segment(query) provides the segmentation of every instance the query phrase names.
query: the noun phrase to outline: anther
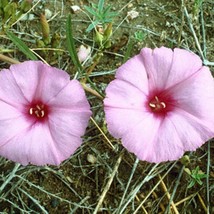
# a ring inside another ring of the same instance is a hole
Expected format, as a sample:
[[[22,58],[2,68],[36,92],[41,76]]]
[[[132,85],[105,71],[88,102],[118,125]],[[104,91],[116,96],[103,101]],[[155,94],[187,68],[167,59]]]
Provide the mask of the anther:
[[[44,105],[40,105],[38,103],[35,107],[31,107],[29,110],[29,114],[32,115],[36,116],[38,118],[43,118],[45,116],[45,112]]]
[[[152,111],[161,111],[161,110],[166,108],[166,106],[165,102],[160,101],[158,97],[156,95],[153,100],[150,101],[149,106],[151,107]]]
[[[166,109],[166,104],[164,102],[160,102],[160,103],[164,109],[165,107]]]
[[[29,111],[30,115],[34,114],[33,113],[33,108],[30,108]]]

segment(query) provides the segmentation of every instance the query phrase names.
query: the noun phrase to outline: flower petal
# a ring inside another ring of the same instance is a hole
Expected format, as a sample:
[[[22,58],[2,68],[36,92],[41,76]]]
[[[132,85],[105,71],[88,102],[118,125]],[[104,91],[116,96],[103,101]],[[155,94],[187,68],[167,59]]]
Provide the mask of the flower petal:
[[[106,106],[105,109],[105,115],[108,127],[109,132],[115,137],[118,138],[122,138],[126,133],[130,133],[130,130],[134,129],[136,125],[137,125],[143,121],[146,120],[146,116],[149,114],[142,111],[138,110],[115,108]],[[141,134],[142,132],[144,130],[141,130]]]
[[[87,110],[83,111],[83,110],[78,112],[65,110],[61,111],[57,109],[55,109],[54,113],[52,113],[49,117],[49,126],[52,137],[54,140],[57,151],[61,153],[65,158],[67,158],[76,151],[77,148],[81,145],[82,141],[81,137],[84,135],[86,127],[87,127],[89,118],[90,118],[91,112]]]
[[[20,107],[20,106],[28,104],[28,102],[26,98],[24,96],[22,92],[16,82],[11,72],[7,69],[3,69],[0,73],[0,102],[5,102],[15,107]]]
[[[163,47],[159,48],[156,48],[153,50],[149,48],[143,48],[140,53],[143,62],[148,75],[149,86],[150,90],[162,90],[167,87],[166,86],[167,81],[170,74],[171,66],[172,66],[173,52],[171,49]]]
[[[22,165],[26,165],[30,163],[32,164],[39,165],[44,165],[49,164],[58,165],[65,159],[63,155],[59,152],[57,150],[54,143],[48,127],[45,125],[41,123],[36,123],[35,125],[26,130],[21,132],[11,139],[8,143],[1,147],[1,155],[9,159],[22,164]]]
[[[128,82],[121,80],[116,79],[110,83],[106,89],[106,97],[104,100],[104,105],[106,106],[110,106],[114,108],[128,108],[142,110],[146,111],[145,105],[146,101],[146,95],[136,87],[131,84]]]
[[[16,118],[20,116],[23,116],[19,109],[18,109],[15,107],[7,103],[0,100],[0,124],[1,126],[1,121],[3,120]]]
[[[208,68],[208,67],[203,66],[201,70],[200,70],[189,78],[172,87],[168,90],[168,93],[175,99],[177,104],[177,108],[181,108],[183,110],[196,117],[201,119],[206,124],[212,128],[213,132],[213,137],[214,135],[214,113],[213,109],[214,103],[214,80]]]
[[[159,163],[165,161],[177,160],[183,155],[185,151],[194,151],[203,144],[209,139],[213,136],[213,132],[207,127],[199,120],[191,115],[184,112],[178,112],[177,114],[173,113],[169,115],[162,121],[151,117],[152,116],[146,118],[127,132],[127,134],[122,135],[122,142],[124,146],[129,151],[134,153],[139,159],[150,162]],[[138,133],[142,133],[141,135]]]
[[[6,114],[5,119],[3,118],[0,119],[0,156],[2,153],[2,149],[1,147],[6,144],[14,137],[24,130],[25,130],[31,126],[32,124],[33,123],[29,123],[21,114],[17,113],[14,111],[13,113],[12,111],[13,116],[7,115]],[[10,111],[11,113],[11,109],[8,108],[4,111]]]
[[[159,133],[159,129],[162,123],[163,122],[161,117],[156,117],[152,114],[146,113],[148,114],[144,114],[144,118],[134,125],[134,124],[130,122],[129,129],[122,136],[122,143],[125,148],[130,152],[134,153],[140,160],[145,160],[151,162],[159,162],[155,160],[157,155],[158,155],[158,151],[156,150],[154,141],[156,140],[155,138],[157,137]]]
[[[53,107],[56,108],[66,108],[70,110],[74,110],[81,111],[81,110],[90,112],[90,107],[88,102],[84,91],[80,83],[76,80],[73,80],[68,84],[55,96],[47,103],[48,105]]]
[[[135,87],[136,87],[145,93],[148,93],[148,85],[147,74],[143,63],[142,58],[140,54],[137,55],[130,59],[124,64],[118,68],[118,69],[116,72],[116,78],[127,82],[131,84]]]
[[[154,50],[147,48],[143,48],[140,53],[145,67],[148,74],[149,86],[151,90],[163,90],[168,88],[180,82],[189,77],[199,70],[200,70],[202,66],[202,62],[200,58],[195,54],[189,51],[177,48],[172,51],[171,49],[163,47],[159,48],[155,48]]]
[[[10,69],[12,72],[17,84],[24,95],[29,102],[33,100],[35,100],[39,99],[40,101],[45,103],[58,94],[60,90],[66,86],[69,82],[69,76],[66,72],[56,68],[52,67],[49,66],[39,61],[27,61],[19,64],[11,65]]]
[[[173,60],[171,70],[169,74],[168,79],[166,86],[167,88],[180,82],[190,77],[195,73],[199,71],[202,67],[202,62],[200,58],[195,54],[189,51],[183,49],[175,48],[174,51]]]
[[[178,133],[178,137],[180,138],[181,143],[179,146],[183,148],[183,151],[193,151],[197,148],[201,146],[208,140],[214,136],[214,134],[213,127],[207,126],[206,121],[200,119],[182,110],[178,109],[177,108],[169,117],[169,118],[174,127],[175,131]]]

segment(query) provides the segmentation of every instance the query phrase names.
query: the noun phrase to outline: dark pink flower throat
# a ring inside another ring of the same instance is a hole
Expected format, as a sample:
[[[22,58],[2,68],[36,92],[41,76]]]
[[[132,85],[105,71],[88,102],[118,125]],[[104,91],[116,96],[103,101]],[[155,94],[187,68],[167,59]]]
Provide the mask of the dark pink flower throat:
[[[152,111],[156,112],[163,111],[165,108],[166,110],[167,105],[166,107],[166,103],[160,100],[159,99],[156,95],[154,98],[154,99],[149,102],[149,105]]]
[[[40,102],[33,102],[28,108],[28,114],[31,118],[38,119],[36,120],[41,121],[45,119],[46,118],[47,118],[49,112],[48,107],[44,104]]]
[[[170,96],[163,93],[151,93],[153,94],[149,96],[147,106],[148,110],[156,114],[162,115],[166,115],[165,114],[173,109],[175,105],[175,102]]]

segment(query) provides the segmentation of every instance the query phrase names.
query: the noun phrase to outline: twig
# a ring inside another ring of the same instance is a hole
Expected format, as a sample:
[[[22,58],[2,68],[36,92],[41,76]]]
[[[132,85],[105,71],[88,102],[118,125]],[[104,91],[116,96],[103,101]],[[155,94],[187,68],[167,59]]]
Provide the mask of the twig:
[[[0,54],[0,60],[1,60],[10,64],[16,64],[21,63],[19,61],[9,57],[2,54]]]
[[[202,36],[203,42],[203,52],[205,59],[206,57],[206,34],[204,22],[203,9],[203,3],[201,3],[200,6],[200,11],[201,25]]]
[[[93,214],[97,214],[97,213],[99,210],[108,191],[116,174],[118,170],[118,168],[120,164],[122,159],[123,153],[121,153],[115,165],[113,170],[107,183],[100,197],[97,205],[93,213]]]
[[[10,174],[6,181],[1,185],[0,190],[0,194],[6,186],[16,175],[16,173],[20,166],[20,164],[15,164],[15,166],[13,170]]]
[[[207,159],[207,168],[206,175],[207,173],[206,182],[206,188],[207,196],[206,194],[207,200],[207,214],[211,213],[210,212],[210,194],[209,183],[210,167],[210,159],[211,161],[210,152],[210,140],[208,143]]]
[[[171,197],[164,182],[162,177],[159,175],[158,176],[160,180],[161,185],[164,191],[165,192],[168,199],[169,201]],[[176,214],[180,214],[179,213],[176,206],[175,205],[173,201],[171,201],[171,204],[173,209]]]
[[[175,205],[176,207],[183,203],[196,196],[197,193],[194,193],[188,196],[189,197],[184,198],[181,200],[175,203]]]
[[[181,44],[181,40],[184,24],[184,0],[180,1],[182,2],[181,5],[181,17],[182,15],[181,20],[181,24],[178,34],[178,48]]]
[[[165,210],[166,210],[163,204],[163,203],[160,202],[160,207],[163,213]],[[159,197],[154,190],[152,193],[154,195],[155,199],[158,199]]]
[[[205,213],[209,214],[206,206],[202,198],[198,192],[197,195],[202,206],[205,212]]]
[[[173,191],[170,198],[169,203],[169,204],[166,211],[164,212],[167,213],[168,213],[168,211],[172,202],[173,202],[173,199],[177,190],[177,188],[180,182],[181,177],[184,171],[185,166],[184,165],[181,169],[181,170],[177,179],[176,180],[175,187],[174,185]]]
[[[47,214],[48,214],[48,213],[45,208],[41,205],[39,201],[33,197],[25,191],[23,189],[19,188],[19,190],[32,200],[37,206],[41,209],[42,213]]]
[[[115,147],[114,146],[105,134],[102,130],[98,125],[95,120],[91,117],[90,118],[91,120],[101,133],[105,139],[106,139],[108,143],[111,147],[114,151],[115,149]]]
[[[204,54],[204,53],[201,48],[199,41],[197,37],[191,21],[191,19],[186,8],[187,7],[184,7],[184,11],[188,21],[189,26],[195,40],[196,44],[197,47],[202,58],[204,65],[213,66],[214,66],[214,62],[211,62],[207,60]],[[203,32],[204,35],[202,36],[205,36],[205,32]]]
[[[145,214],[149,214],[144,206],[142,205],[141,207],[143,211]],[[135,197],[139,203],[140,199],[139,198],[136,194],[136,197]]]
[[[100,99],[103,100],[103,98],[98,92],[93,89],[89,87],[84,83],[81,83],[82,87],[83,85],[84,90],[94,95]]]
[[[131,182],[135,171],[139,162],[139,160],[137,157],[136,160],[132,169],[131,174],[130,176],[124,192],[119,205],[118,210],[120,210],[120,206],[121,207],[126,194],[128,190],[129,186]]]
[[[156,188],[158,187],[161,182],[161,179],[152,189],[147,195],[144,199],[139,205],[133,214],[137,214],[137,213],[140,208],[145,202]],[[163,176],[162,179],[164,179],[172,169],[175,165],[176,163],[175,161],[172,165]],[[156,164],[153,169],[155,169],[158,165],[159,164]]]
[[[197,47],[204,62],[205,58],[202,50],[198,39],[195,32],[194,28],[192,24],[191,19],[187,10],[185,6],[184,7],[184,11],[187,18],[188,23],[191,31],[195,40],[196,44]]]

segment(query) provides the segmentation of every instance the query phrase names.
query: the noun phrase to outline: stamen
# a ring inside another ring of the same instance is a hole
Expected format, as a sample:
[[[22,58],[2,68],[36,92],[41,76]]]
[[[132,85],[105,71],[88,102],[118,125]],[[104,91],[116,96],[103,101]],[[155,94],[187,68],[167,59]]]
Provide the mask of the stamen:
[[[41,110],[41,117],[44,117],[45,113],[44,110]]]
[[[157,96],[155,96],[155,99],[158,103],[159,101],[159,100]]]
[[[149,103],[149,106],[153,108],[155,108],[157,106],[153,103]]]
[[[165,102],[158,100],[160,99],[156,96],[155,95],[154,99],[149,102],[149,106],[150,106],[152,111],[156,112],[160,112],[162,110],[166,108],[166,106]]]
[[[46,113],[45,112],[44,106],[42,103],[41,105],[37,104],[35,107],[31,107],[29,110],[29,114],[33,116],[33,115],[37,117],[38,118],[43,118],[44,117]]]
[[[160,102],[160,103],[164,109],[165,107],[166,109],[166,104],[164,102]]]
[[[30,115],[34,114],[33,113],[33,108],[30,108],[29,111]]]

